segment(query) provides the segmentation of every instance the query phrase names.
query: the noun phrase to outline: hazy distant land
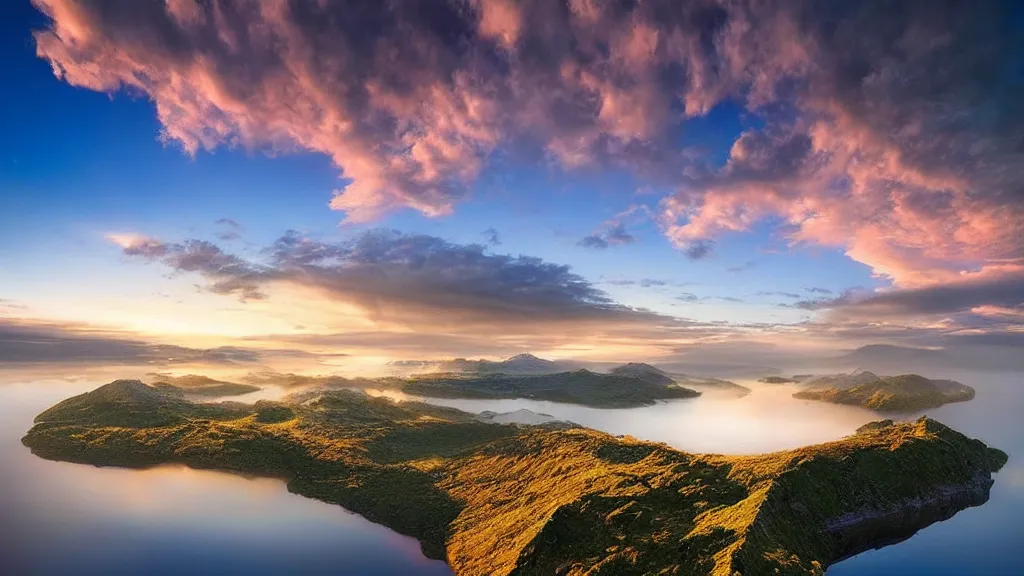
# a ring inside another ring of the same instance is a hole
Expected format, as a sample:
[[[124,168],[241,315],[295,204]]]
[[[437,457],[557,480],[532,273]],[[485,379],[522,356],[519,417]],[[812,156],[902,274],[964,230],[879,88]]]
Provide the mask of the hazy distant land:
[[[495,425],[458,410],[413,402],[398,403],[352,391],[309,390],[276,402],[202,404],[165,389],[133,381],[118,381],[59,403],[40,414],[22,442],[43,458],[112,466],[147,467],[170,462],[286,479],[290,491],[335,503],[420,540],[427,556],[445,559],[459,575],[582,573],[597,570],[610,573],[704,575],[822,575],[829,564],[856,552],[906,538],[919,529],[987,499],[993,473],[1005,464],[1007,455],[927,418],[908,423],[877,422],[840,441],[767,455],[743,457],[687,454],[658,444],[615,436],[561,422],[538,425]]]
[[[374,378],[266,373],[251,375],[244,380],[252,385],[263,386],[272,385],[287,388],[351,388],[393,390],[422,397],[475,399],[505,399],[520,398],[574,404],[600,408],[631,408],[651,405],[661,400],[695,398],[705,391],[726,392],[737,395],[747,394],[750,389],[725,380],[667,373],[648,364],[633,363],[612,367],[608,372],[597,372],[581,368],[565,369],[571,364],[542,359],[528,354],[521,354],[502,361],[472,360],[458,359],[437,364],[449,367],[463,367],[463,371],[428,372],[402,377],[393,376]]]

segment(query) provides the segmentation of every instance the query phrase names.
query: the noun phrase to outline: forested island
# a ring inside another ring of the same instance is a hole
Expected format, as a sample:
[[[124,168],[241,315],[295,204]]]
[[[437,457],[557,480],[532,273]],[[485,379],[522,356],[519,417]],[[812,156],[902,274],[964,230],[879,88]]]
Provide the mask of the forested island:
[[[532,425],[486,423],[463,411],[413,402],[398,403],[348,390],[309,390],[279,401],[200,403],[138,381],[121,380],[64,401],[41,413],[22,442],[43,458],[106,466],[147,467],[170,463],[285,479],[292,492],[337,504],[421,541],[425,555],[446,560],[458,575],[614,573],[700,575],[822,575],[829,564],[857,552],[908,537],[921,528],[988,499],[992,473],[1005,465],[1007,455],[927,418],[905,423],[880,422],[836,442],[759,456],[732,457],[689,454],[659,444],[614,436],[562,422]]]
[[[866,370],[858,373],[825,376],[810,379],[805,382],[806,388],[793,394],[794,398],[843,404],[856,405],[881,412],[906,413],[938,407],[948,403],[969,401],[975,397],[975,391],[972,387],[950,380],[931,379],[915,374],[905,374],[893,376],[879,376]]]

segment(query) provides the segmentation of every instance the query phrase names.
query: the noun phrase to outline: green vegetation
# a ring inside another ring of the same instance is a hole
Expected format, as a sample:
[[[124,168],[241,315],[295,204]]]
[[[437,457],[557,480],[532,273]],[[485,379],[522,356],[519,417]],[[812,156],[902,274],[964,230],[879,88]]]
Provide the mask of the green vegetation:
[[[119,381],[61,403],[41,414],[22,442],[46,459],[132,467],[172,463],[285,478],[291,491],[339,505],[420,540],[427,556],[446,559],[458,575],[642,574],[707,575],[823,575],[828,564],[851,553],[900,538],[963,507],[984,502],[991,484],[990,473],[1005,464],[1006,455],[929,419],[875,426],[842,441],[755,457],[692,455],[661,445],[562,424],[519,426],[482,423],[462,411],[415,402],[397,403],[351,391],[306,392],[278,402],[199,404],[135,381]]]
[[[165,385],[180,389],[185,394],[208,397],[235,396],[255,392],[261,389],[257,386],[217,380],[205,376],[190,374],[176,377],[161,375],[154,380],[154,386]]]
[[[523,398],[575,404],[604,408],[628,408],[654,404],[658,400],[696,397],[701,393],[672,383],[659,383],[631,375],[611,374],[601,374],[582,369],[577,371],[539,375],[481,374],[463,374],[441,373],[420,375],[406,380],[401,386],[402,391],[415,395],[432,397],[498,399],[503,398]]]
[[[797,381],[791,378],[776,376],[767,376],[758,380],[762,383],[773,384],[783,384],[796,383]]]
[[[861,406],[881,412],[913,412],[940,406],[947,403],[967,401],[974,398],[975,392],[971,387],[950,380],[932,380],[916,374],[907,374],[895,376],[877,376],[869,372],[862,372],[845,379],[838,377],[828,377],[812,380],[808,389],[793,394],[795,398]]]
[[[645,363],[639,363],[633,362],[613,368],[609,373],[613,375],[631,377],[641,379],[654,384],[667,385],[675,384],[675,380],[665,372],[655,367]]]

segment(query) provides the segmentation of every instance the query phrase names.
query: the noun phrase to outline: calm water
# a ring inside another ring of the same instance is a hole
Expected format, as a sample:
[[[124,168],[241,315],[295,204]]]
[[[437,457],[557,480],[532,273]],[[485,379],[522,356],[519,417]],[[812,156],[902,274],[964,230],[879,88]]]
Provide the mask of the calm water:
[[[19,442],[35,414],[60,399],[98,385],[43,382],[0,387],[0,573],[43,574],[223,573],[244,571],[251,574],[450,574],[444,564],[423,558],[416,542],[336,507],[290,494],[278,480],[254,479],[177,467],[142,471],[107,469],[46,461],[33,457]],[[1024,574],[1024,428],[1024,392],[1019,387],[1020,376],[947,375],[975,385],[980,394],[973,402],[942,407],[928,414],[1010,453],[1010,464],[997,476],[990,503],[928,528],[904,543],[860,555],[830,569],[829,576]],[[713,395],[630,410],[603,410],[528,400],[431,400],[470,411],[528,409],[614,433],[666,442],[683,450],[740,454],[789,448],[839,438],[878,416],[866,410],[793,400],[790,387],[762,387],[743,399]]]
[[[445,563],[423,558],[418,542],[337,507],[288,493],[282,481],[266,479],[248,479],[233,475],[175,467],[138,471],[46,461],[33,456],[19,442],[35,414],[62,398],[97,386],[38,383],[0,386],[0,573],[21,576],[68,575],[250,574],[451,575]]]

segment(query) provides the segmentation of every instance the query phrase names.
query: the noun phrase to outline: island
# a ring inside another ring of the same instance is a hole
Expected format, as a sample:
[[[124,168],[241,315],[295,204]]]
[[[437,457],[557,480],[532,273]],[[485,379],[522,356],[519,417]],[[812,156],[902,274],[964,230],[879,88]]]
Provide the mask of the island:
[[[794,398],[860,406],[880,412],[907,413],[938,407],[948,403],[969,401],[975,397],[975,391],[972,387],[950,380],[934,380],[915,374],[905,374],[893,376],[879,376],[867,371],[850,374],[832,375],[810,379],[805,382],[806,388],[793,394]]]
[[[255,385],[230,382],[214,379],[201,375],[190,374],[181,376],[157,375],[154,379],[154,386],[161,386],[176,389],[184,394],[207,397],[213,397],[234,396],[259,391],[260,387]]]
[[[723,392],[738,396],[743,396],[750,393],[750,389],[730,381],[714,378],[701,377],[678,373],[670,373],[649,364],[637,362],[632,362],[611,369],[609,373],[614,375],[627,376],[643,379],[656,384],[667,385],[676,385],[691,389],[696,389],[702,392],[707,391]]]
[[[731,457],[685,453],[660,444],[611,435],[562,422],[534,425],[487,423],[458,410],[415,402],[396,402],[350,390],[312,390],[291,395],[282,401],[198,403],[136,381],[122,380],[59,403],[40,414],[22,442],[38,457],[97,465],[143,468],[169,463],[284,479],[292,492],[339,505],[404,534],[419,538],[426,556],[445,560],[457,575],[644,574],[695,576],[823,575],[829,564],[858,552],[906,538],[923,527],[987,500],[994,472],[1004,465],[1008,456],[930,419],[866,427],[851,437],[816,446],[758,456]]]
[[[797,381],[796,379],[778,376],[767,376],[759,379],[758,382],[768,384],[787,384],[796,383]]]
[[[678,385],[673,381],[654,381],[629,374],[601,373],[581,369],[572,371],[550,374],[504,374],[430,373],[408,378],[400,386],[401,391],[414,395],[430,397],[486,399],[500,399],[521,398],[575,404],[599,408],[630,408],[651,405],[661,400],[699,397],[700,392]]]

